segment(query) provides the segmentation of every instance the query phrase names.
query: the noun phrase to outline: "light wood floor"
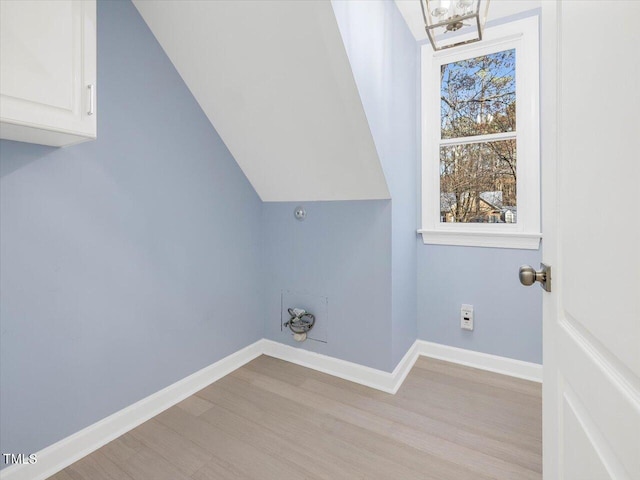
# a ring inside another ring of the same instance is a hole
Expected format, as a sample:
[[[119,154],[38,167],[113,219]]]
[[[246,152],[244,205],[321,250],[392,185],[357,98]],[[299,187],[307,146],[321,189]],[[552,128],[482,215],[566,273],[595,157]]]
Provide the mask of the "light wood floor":
[[[505,479],[514,480],[541,479],[541,388],[539,384],[421,357],[396,395],[390,395],[269,357],[262,356],[55,475],[54,480],[218,480],[243,479],[266,480],[313,479],[399,479],[468,480]]]

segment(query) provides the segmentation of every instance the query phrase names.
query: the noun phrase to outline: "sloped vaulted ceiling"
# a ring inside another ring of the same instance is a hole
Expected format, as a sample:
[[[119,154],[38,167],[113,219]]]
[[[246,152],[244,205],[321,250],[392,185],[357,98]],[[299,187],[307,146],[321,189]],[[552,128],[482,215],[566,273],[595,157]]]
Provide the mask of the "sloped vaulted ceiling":
[[[263,201],[351,200],[389,198],[389,192],[331,5],[329,0],[280,1],[216,0],[134,0],[135,5]]]

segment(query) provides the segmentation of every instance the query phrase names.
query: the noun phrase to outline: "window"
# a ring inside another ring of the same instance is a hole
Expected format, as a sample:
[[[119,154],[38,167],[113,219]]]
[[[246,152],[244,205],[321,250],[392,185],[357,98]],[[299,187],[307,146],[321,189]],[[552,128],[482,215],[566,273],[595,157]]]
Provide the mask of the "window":
[[[537,17],[532,17],[486,29],[483,41],[469,46],[434,53],[429,45],[422,46],[422,137],[423,141],[422,180],[422,232],[424,243],[496,247],[538,249],[540,237],[539,81],[538,28]]]

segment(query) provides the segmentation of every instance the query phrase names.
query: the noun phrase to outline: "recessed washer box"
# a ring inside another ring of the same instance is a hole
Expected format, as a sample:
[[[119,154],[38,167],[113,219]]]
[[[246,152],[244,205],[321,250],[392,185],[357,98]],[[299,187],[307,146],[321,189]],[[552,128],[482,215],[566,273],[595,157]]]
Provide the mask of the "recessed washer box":
[[[314,327],[307,333],[307,339],[327,343],[328,321],[328,297],[324,296],[290,290],[282,290],[281,297],[281,320],[280,327],[282,332],[286,334],[293,335],[290,329],[284,325],[290,318],[287,308],[301,308],[315,316],[315,322]]]

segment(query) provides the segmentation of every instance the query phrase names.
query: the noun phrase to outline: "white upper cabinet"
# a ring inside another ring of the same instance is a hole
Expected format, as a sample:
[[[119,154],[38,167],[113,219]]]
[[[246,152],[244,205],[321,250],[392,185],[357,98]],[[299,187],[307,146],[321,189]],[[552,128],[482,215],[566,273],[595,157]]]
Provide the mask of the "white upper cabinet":
[[[96,0],[0,0],[0,138],[52,146],[64,146],[96,138],[97,128],[96,69]]]

